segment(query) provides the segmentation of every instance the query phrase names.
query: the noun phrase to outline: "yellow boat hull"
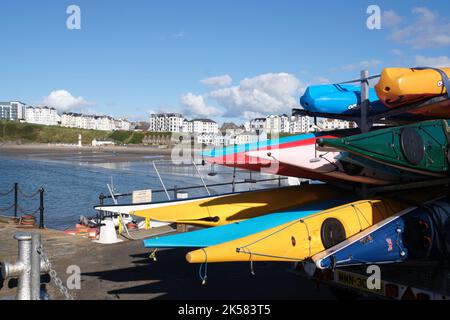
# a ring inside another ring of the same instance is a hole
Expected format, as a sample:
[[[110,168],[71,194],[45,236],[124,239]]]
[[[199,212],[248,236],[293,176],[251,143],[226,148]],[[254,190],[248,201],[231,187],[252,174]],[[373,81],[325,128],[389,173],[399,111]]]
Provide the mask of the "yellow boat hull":
[[[424,70],[416,70],[409,68],[385,68],[382,72],[381,77],[377,85],[374,86],[379,99],[388,107],[393,108],[406,104],[411,103],[435,96],[441,95],[446,93],[446,89],[443,84],[441,75],[437,71],[428,69]],[[450,68],[441,68],[449,77],[450,75]]]
[[[189,252],[185,257],[189,263],[255,261],[300,261],[312,256],[346,239],[408,207],[410,206],[392,199],[374,199],[354,202],[334,208],[309,216],[301,220],[296,220],[268,230],[242,238],[210,247]],[[336,222],[344,229],[344,234],[340,234]]]
[[[173,203],[162,204],[149,209],[131,212],[131,214],[140,217],[148,218],[159,221],[180,223],[206,227],[210,227],[223,225],[275,212],[289,209],[306,204],[344,196],[349,193],[323,184],[305,185],[300,186],[261,190],[206,198],[183,202],[179,204]]]

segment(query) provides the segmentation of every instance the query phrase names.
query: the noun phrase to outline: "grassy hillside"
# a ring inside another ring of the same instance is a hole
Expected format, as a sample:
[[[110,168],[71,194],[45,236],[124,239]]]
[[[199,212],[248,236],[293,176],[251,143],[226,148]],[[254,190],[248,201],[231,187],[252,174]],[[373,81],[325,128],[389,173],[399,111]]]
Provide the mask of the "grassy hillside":
[[[83,144],[90,144],[94,138],[98,140],[112,140],[119,144],[142,144],[142,140],[146,137],[161,135],[170,135],[170,133],[137,132],[129,131],[115,131],[111,132],[105,131],[70,128],[65,128],[57,126],[47,126],[9,121],[0,121],[0,141],[5,143],[9,141],[27,143],[65,143],[76,144],[78,141],[78,135],[81,134]]]

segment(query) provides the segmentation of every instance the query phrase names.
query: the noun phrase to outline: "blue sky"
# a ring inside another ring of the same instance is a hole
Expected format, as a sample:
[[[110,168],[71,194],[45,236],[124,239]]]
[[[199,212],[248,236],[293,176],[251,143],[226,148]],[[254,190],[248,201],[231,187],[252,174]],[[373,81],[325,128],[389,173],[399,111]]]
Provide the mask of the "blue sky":
[[[307,85],[329,81],[336,82],[356,78],[363,67],[369,68],[372,73],[378,73],[385,66],[450,65],[450,1],[331,1],[214,0],[166,1],[46,0],[6,0],[0,2],[2,17],[0,36],[2,43],[0,57],[3,75],[0,79],[0,100],[19,100],[33,105],[52,104],[59,109],[99,113],[145,120],[150,111],[179,111],[190,117],[210,117],[217,120],[242,122],[246,117],[287,112],[298,103],[298,97]],[[371,4],[377,4],[382,10],[382,30],[370,30],[366,27],[367,7]],[[67,6],[77,4],[81,10],[81,30],[70,30],[66,28]]]

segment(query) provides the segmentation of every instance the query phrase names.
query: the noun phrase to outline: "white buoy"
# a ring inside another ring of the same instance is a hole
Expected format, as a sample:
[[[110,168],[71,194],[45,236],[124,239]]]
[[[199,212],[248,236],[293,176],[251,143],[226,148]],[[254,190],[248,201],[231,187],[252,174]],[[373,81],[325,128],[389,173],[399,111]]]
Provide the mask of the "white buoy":
[[[109,219],[106,219],[102,221],[103,225],[100,227],[100,231],[99,240],[94,240],[93,242],[104,244],[111,244],[116,243],[124,241],[122,240],[117,238],[116,230],[113,221]]]

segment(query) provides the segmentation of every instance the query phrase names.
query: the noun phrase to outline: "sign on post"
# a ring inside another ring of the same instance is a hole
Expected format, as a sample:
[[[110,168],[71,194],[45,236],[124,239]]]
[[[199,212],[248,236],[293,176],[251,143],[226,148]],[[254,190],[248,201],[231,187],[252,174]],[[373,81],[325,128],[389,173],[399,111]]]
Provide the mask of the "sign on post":
[[[132,192],[132,204],[141,203],[151,202],[152,200],[152,190],[150,189],[146,189],[148,190],[137,190]]]

